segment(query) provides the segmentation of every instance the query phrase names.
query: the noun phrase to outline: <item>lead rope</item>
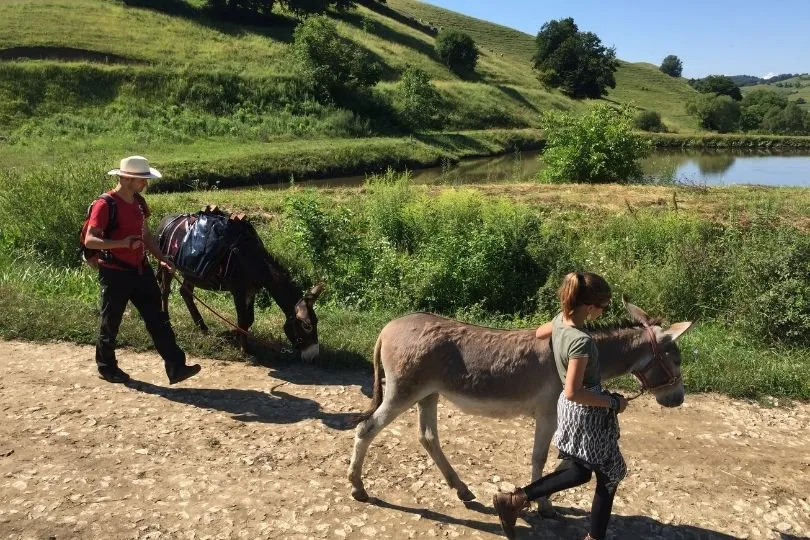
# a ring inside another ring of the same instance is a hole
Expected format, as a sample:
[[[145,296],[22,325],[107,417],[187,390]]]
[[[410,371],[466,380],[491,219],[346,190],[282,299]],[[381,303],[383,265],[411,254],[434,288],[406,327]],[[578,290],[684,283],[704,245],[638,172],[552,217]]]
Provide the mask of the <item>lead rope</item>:
[[[644,327],[648,334],[650,338],[650,345],[653,353],[653,357],[650,361],[650,363],[654,362],[658,354],[658,350],[657,343],[655,339],[653,331],[648,324],[644,324]],[[639,381],[640,386],[640,390],[633,396],[629,398],[626,398],[628,402],[636,399],[645,393],[646,388],[640,377],[634,373],[634,377]],[[642,369],[646,369],[646,367]]]
[[[264,339],[260,338],[241,328],[215,310],[186,287],[184,282],[180,280],[176,273],[172,273],[172,277],[180,284],[181,288],[190,293],[194,299],[205,307],[209,311],[238,332],[255,341],[269,348],[273,349],[277,348],[277,344],[272,344]]]

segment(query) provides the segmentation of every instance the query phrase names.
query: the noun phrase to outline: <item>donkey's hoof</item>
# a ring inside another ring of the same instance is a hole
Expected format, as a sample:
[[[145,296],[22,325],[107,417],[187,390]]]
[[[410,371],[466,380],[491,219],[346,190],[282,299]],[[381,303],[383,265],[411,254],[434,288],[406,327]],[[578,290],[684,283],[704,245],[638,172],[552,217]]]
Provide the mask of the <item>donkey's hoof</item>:
[[[469,489],[466,485],[461,489],[457,490],[457,495],[460,500],[467,502],[474,500],[476,497]]]
[[[352,497],[356,500],[360,502],[369,502],[369,495],[363,487],[358,488],[353,486],[351,493]]]
[[[206,325],[202,324],[204,325],[200,325],[199,330],[200,328],[200,332],[207,335],[209,333],[209,329]]]

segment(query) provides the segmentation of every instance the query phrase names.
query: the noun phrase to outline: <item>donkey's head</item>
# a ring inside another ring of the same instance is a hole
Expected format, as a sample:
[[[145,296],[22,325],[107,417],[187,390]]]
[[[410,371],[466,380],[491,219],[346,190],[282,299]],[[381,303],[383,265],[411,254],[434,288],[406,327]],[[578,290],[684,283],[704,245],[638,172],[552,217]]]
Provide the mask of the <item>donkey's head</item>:
[[[318,321],[314,309],[314,303],[322,292],[324,284],[320,281],[302,297],[295,305],[294,310],[287,318],[284,325],[284,331],[290,342],[294,344],[304,361],[310,362],[319,355],[319,348],[317,326]]]
[[[684,399],[684,390],[681,372],[681,353],[676,343],[677,339],[689,329],[693,322],[680,322],[672,324],[669,328],[664,329],[659,325],[659,321],[650,317],[640,308],[630,303],[623,297],[623,302],[631,317],[644,327],[649,350],[638,359],[630,369],[631,373],[636,376],[643,388],[653,394],[659,404],[665,407],[676,407],[682,404]]]

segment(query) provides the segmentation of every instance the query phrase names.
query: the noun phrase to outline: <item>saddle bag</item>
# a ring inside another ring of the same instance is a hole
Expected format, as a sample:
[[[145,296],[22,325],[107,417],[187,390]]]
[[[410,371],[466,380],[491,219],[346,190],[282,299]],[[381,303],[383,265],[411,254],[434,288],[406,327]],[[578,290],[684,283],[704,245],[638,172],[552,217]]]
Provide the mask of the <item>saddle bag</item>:
[[[174,258],[174,265],[185,275],[197,279],[205,279],[215,270],[223,259],[235,246],[241,235],[241,230],[229,221],[228,216],[209,212],[201,212],[194,223],[189,226]]]

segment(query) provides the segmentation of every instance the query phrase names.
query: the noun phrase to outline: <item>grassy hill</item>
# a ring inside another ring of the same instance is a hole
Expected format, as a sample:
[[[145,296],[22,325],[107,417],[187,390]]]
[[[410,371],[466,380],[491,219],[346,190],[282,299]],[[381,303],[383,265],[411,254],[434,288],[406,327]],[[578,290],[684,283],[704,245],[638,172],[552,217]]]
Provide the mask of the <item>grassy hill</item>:
[[[195,9],[201,0],[190,0],[188,9],[180,14],[128,7],[116,0],[6,0],[0,4],[0,160],[7,166],[25,167],[70,156],[90,156],[105,159],[134,150],[184,162],[199,156],[211,163],[238,160],[236,147],[250,148],[251,156],[261,156],[263,145],[295,147],[296,141],[330,140],[338,152],[360,146],[359,137],[399,138],[394,146],[411,146],[413,137],[399,129],[378,109],[316,102],[301,90],[290,49],[296,19],[279,15],[271,25],[253,26],[214,21]],[[450,137],[432,137],[414,165],[509,149],[490,144],[495,139],[510,142],[504,131],[530,130],[539,128],[539,114],[544,109],[581,110],[594,101],[574,101],[556,91],[543,88],[533,74],[530,59],[534,49],[533,36],[413,0],[391,0],[386,4],[332,15],[342,36],[365,47],[383,67],[383,80],[374,91],[382,100],[393,91],[405,66],[416,65],[428,72],[444,99],[445,120],[441,130]],[[683,103],[695,92],[683,80],[665,77],[654,65],[622,63],[616,77],[618,86],[606,99],[658,111],[667,125],[681,134],[697,131],[696,123],[685,114]],[[456,28],[471,34],[482,51],[475,77],[464,80],[439,63],[433,49],[436,28]],[[370,163],[357,156],[344,164],[348,167],[380,166],[379,158]],[[479,133],[496,129],[496,137]]]
[[[810,110],[810,74],[805,74],[774,83],[761,84],[741,87],[741,91],[745,94],[758,89],[767,89],[778,93],[787,97],[789,101],[795,101],[801,98],[804,100],[803,108]]]

